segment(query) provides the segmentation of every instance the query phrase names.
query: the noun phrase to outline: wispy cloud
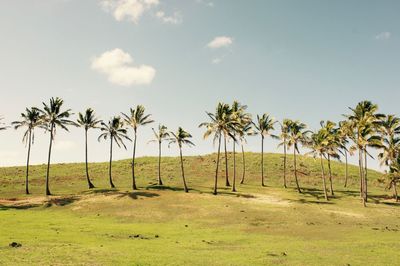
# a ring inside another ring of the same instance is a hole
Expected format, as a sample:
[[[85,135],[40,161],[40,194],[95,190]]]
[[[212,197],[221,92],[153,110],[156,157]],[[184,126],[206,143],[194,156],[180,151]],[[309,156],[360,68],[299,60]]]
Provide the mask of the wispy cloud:
[[[392,32],[384,31],[386,32],[381,32],[375,36],[375,39],[378,40],[386,40],[390,39],[392,34],[390,33]]]
[[[164,11],[159,11],[156,13],[156,17],[160,19],[163,23],[176,24],[178,24],[182,23],[182,17],[180,13],[181,12],[175,11],[172,16],[167,16]]]
[[[196,0],[197,3],[202,4],[208,7],[214,7],[214,2],[210,1],[202,0]]]
[[[215,37],[212,41],[210,41],[207,45],[208,48],[215,49],[220,48],[227,47],[231,46],[233,42],[233,38],[225,36],[217,36],[219,37]]]
[[[156,74],[156,70],[152,66],[144,65],[137,66],[133,66],[133,59],[131,55],[118,48],[110,51],[104,52],[101,56],[95,57],[92,61],[91,68],[101,73],[105,74],[110,82],[117,85],[124,86],[146,85],[151,84]]]
[[[112,13],[114,17],[117,21],[121,21],[126,20],[131,21],[137,24],[142,16],[147,12],[153,8],[157,7],[159,4],[159,0],[105,0],[101,1],[102,8],[106,11]]]

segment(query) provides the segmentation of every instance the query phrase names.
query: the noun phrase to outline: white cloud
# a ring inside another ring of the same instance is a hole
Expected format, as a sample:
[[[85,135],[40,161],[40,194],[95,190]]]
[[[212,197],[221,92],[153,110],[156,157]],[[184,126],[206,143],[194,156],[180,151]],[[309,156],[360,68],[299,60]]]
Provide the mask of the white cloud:
[[[375,37],[375,39],[380,40],[387,40],[391,38],[391,32],[382,32],[378,34]]]
[[[106,12],[111,12],[117,21],[121,21],[125,19],[133,22],[137,24],[144,13],[159,5],[159,0],[102,0],[101,5]]]
[[[167,16],[164,11],[158,11],[155,16],[165,23],[175,24],[179,24],[182,23],[182,17],[180,13],[176,11],[174,12],[172,16]]]
[[[122,86],[147,85],[151,83],[155,77],[156,71],[153,67],[147,65],[133,66],[133,59],[131,55],[118,48],[110,51],[104,52],[101,56],[95,57],[92,61],[91,68],[101,73],[105,74],[110,82]]]
[[[219,64],[222,60],[222,58],[215,58],[211,61],[212,63],[213,64]]]
[[[225,36],[219,36],[217,37],[216,37],[211,41],[207,44],[207,48],[208,47],[212,49],[215,49],[225,47],[229,47],[233,42],[233,38]]]
[[[202,0],[196,0],[197,3],[202,4],[209,7],[214,7],[214,3],[210,1]]]

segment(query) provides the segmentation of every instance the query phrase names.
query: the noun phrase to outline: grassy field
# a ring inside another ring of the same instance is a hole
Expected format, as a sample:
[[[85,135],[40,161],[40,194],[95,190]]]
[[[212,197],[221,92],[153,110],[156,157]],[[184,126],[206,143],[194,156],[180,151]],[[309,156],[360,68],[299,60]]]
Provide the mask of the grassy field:
[[[365,209],[359,200],[357,167],[350,167],[349,187],[344,190],[344,164],[333,163],[335,197],[328,202],[323,199],[318,162],[310,158],[300,157],[300,183],[305,193],[298,194],[294,188],[293,173],[289,173],[290,186],[287,190],[282,187],[282,162],[280,154],[267,154],[266,159],[266,177],[267,187],[260,187],[259,154],[247,153],[248,168],[245,185],[238,185],[238,192],[234,193],[224,186],[224,167],[222,163],[219,183],[221,188],[218,196],[211,195],[216,155],[185,157],[186,172],[190,193],[183,193],[178,158],[163,158],[162,168],[165,186],[157,187],[157,158],[138,158],[137,180],[140,190],[133,193],[130,188],[131,181],[129,160],[114,162],[114,182],[118,189],[109,189],[106,163],[90,164],[92,179],[97,188],[90,191],[86,189],[84,164],[61,164],[52,166],[50,186],[55,196],[44,197],[45,165],[31,167],[31,196],[24,195],[24,167],[0,168],[0,265],[334,265],[398,265],[400,261],[400,207],[390,197],[391,193],[386,191],[379,172],[369,171],[369,190],[371,197]],[[22,243],[20,248],[8,247],[11,242]],[[241,161],[238,157],[238,180],[241,175]]]

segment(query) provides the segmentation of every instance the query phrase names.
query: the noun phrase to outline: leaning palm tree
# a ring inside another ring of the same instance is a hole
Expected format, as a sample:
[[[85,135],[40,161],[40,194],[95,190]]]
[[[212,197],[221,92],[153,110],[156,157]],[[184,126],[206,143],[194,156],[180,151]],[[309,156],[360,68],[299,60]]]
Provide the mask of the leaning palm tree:
[[[271,116],[265,113],[260,117],[258,114],[257,117],[256,122],[252,122],[255,128],[255,133],[261,135],[261,185],[265,187],[264,178],[264,141],[265,137],[270,136],[274,138],[278,138],[270,132],[274,130],[274,126],[276,122]]]
[[[129,114],[122,114],[124,117],[125,122],[133,128],[134,132],[134,140],[132,159],[131,165],[132,173],[132,186],[133,190],[137,190],[136,182],[135,177],[135,159],[136,153],[137,137],[138,127],[146,125],[155,122],[149,118],[152,116],[149,114],[145,115],[145,110],[144,106],[140,105],[138,105],[135,109],[131,108]]]
[[[26,131],[24,133],[22,140],[28,148],[27,149],[27,158],[26,169],[25,184],[25,188],[26,194],[29,194],[29,172],[30,158],[31,146],[34,142],[34,129],[38,126],[40,126],[42,121],[40,115],[40,113],[37,108],[33,107],[29,109],[26,107],[25,113],[21,113],[21,120],[12,122],[12,124],[16,130],[22,127],[26,127]]]
[[[232,105],[232,109],[231,120],[235,122],[235,126],[232,128],[231,133],[233,137],[232,139],[233,145],[233,175],[232,192],[236,192],[236,144],[238,140],[237,136],[239,136],[241,140],[249,129],[247,128],[249,123],[251,123],[251,115],[245,112],[248,106],[240,104],[238,101],[234,101]],[[243,144],[242,147],[242,155],[244,154],[243,149]],[[244,163],[244,159],[243,157],[243,161]]]
[[[287,151],[288,145],[289,133],[290,125],[292,121],[289,119],[284,119],[282,123],[280,124],[281,128],[281,133],[279,137],[281,140],[281,141],[278,146],[278,147],[283,146],[284,155],[283,162],[283,182],[284,188],[287,188],[286,174],[287,162]]]
[[[246,171],[246,165],[244,148],[244,144],[248,142],[247,141],[246,137],[248,136],[252,136],[254,135],[253,124],[251,118],[250,118],[249,122],[242,125],[241,130],[239,133],[240,141],[241,141],[242,161],[242,176],[240,184],[244,184]]]
[[[308,153],[311,154],[316,158],[319,158],[320,160],[322,178],[323,188],[325,200],[329,200],[327,192],[326,181],[324,163],[323,158],[326,157],[327,152],[329,144],[329,132],[325,129],[327,128],[321,128],[320,130],[316,132],[311,135],[310,141],[307,145],[311,150],[312,151]]]
[[[163,125],[159,124],[158,129],[156,132],[154,128],[152,128],[155,138],[156,139],[149,141],[152,142],[157,142],[158,144],[159,151],[158,162],[158,185],[163,185],[162,179],[161,176],[161,163],[162,145],[162,141],[165,139],[169,138],[169,134],[167,131],[167,127]]]
[[[191,146],[195,146],[195,144],[189,140],[193,136],[182,128],[180,127],[179,127],[176,133],[172,132],[170,132],[171,137],[170,140],[170,144],[175,142],[178,146],[180,154],[181,170],[183,183],[184,187],[184,191],[187,193],[189,191],[187,186],[185,177],[184,173],[184,169],[182,153],[182,146],[184,145]]]
[[[339,132],[338,132],[340,140],[340,148],[345,158],[345,178],[344,187],[347,187],[348,179],[348,157],[349,151],[350,151],[350,155],[352,155],[352,151],[346,148],[348,144],[350,138],[354,138],[349,121],[345,120],[339,122]]]
[[[230,116],[230,108],[228,104],[218,103],[215,113],[206,112],[211,121],[209,122],[200,123],[199,127],[205,127],[206,131],[203,137],[205,139],[209,137],[210,135],[214,135],[213,140],[214,145],[218,140],[218,145],[216,165],[216,169],[214,183],[214,189],[213,194],[216,195],[217,193],[218,180],[219,166],[220,157],[221,141],[223,135],[227,135],[234,139],[234,137],[231,133],[233,129],[234,129],[236,125],[236,121],[232,120]],[[228,179],[226,179],[226,185],[230,185]]]
[[[393,195],[396,202],[398,202],[399,201],[397,189],[397,184],[400,183],[400,156],[398,156],[396,160],[390,167],[390,169],[388,175],[387,175],[389,179],[388,189],[394,188],[393,189]]]
[[[301,193],[301,191],[298,180],[297,171],[297,153],[300,153],[299,149],[299,145],[302,144],[307,144],[308,140],[308,136],[310,132],[306,130],[307,126],[299,121],[291,121],[289,131],[288,148],[293,147],[293,155],[294,169],[294,173],[296,185],[296,187],[299,193]]]
[[[98,138],[98,142],[102,139],[107,140],[109,137],[110,141],[110,148],[109,171],[109,181],[111,188],[115,188],[112,178],[112,164],[113,144],[114,141],[119,147],[123,146],[126,150],[126,146],[124,140],[132,141],[127,135],[127,129],[124,124],[122,120],[119,116],[114,116],[116,117],[111,118],[108,123],[102,122],[100,128],[101,132],[102,132]]]
[[[77,126],[74,122],[68,119],[72,114],[70,109],[62,111],[61,109],[64,102],[61,98],[57,97],[56,98],[52,97],[49,102],[49,104],[43,103],[43,110],[39,109],[43,123],[41,126],[43,128],[48,132],[50,132],[50,140],[49,144],[48,157],[46,177],[46,195],[51,195],[49,185],[50,163],[51,158],[52,146],[56,132],[56,128],[60,128],[66,131],[70,131],[67,126],[72,126],[70,125]]]
[[[91,129],[98,128],[98,126],[101,122],[95,115],[94,110],[90,108],[89,108],[84,112],[86,113],[79,113],[78,116],[77,122],[80,127],[84,128],[85,136],[85,162],[86,176],[88,184],[89,189],[91,189],[95,187],[91,181],[89,176],[88,165],[88,130]]]

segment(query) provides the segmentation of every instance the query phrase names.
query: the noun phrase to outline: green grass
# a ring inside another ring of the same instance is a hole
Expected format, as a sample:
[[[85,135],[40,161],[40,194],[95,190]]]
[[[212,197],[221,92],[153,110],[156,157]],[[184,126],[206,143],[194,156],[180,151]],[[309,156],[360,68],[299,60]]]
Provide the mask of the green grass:
[[[369,171],[369,185],[370,198],[367,208],[362,207],[358,194],[357,167],[350,167],[349,188],[343,189],[344,165],[333,163],[335,197],[328,202],[323,199],[318,161],[303,157],[299,159],[300,183],[304,191],[303,195],[295,191],[292,173],[288,173],[290,188],[282,189],[282,172],[281,155],[271,154],[266,155],[267,187],[260,187],[259,154],[249,152],[246,156],[248,168],[245,185],[238,185],[238,193],[233,193],[224,186],[224,164],[221,163],[220,192],[218,196],[211,195],[216,155],[185,157],[185,167],[190,193],[183,193],[178,158],[163,158],[162,168],[165,186],[157,188],[157,158],[139,158],[137,171],[140,190],[132,193],[129,160],[115,162],[113,170],[116,189],[109,189],[106,163],[91,164],[90,169],[93,181],[97,188],[91,191],[87,190],[83,164],[65,164],[53,165],[51,171],[51,187],[54,197],[44,197],[45,165],[33,166],[31,174],[31,196],[24,195],[24,167],[0,168],[0,265],[219,265],[396,265],[400,259],[400,217],[399,206],[392,200],[381,179],[381,173]],[[241,175],[241,159],[238,155],[237,175],[239,180]],[[21,248],[12,248],[7,245],[14,241],[22,244]]]

